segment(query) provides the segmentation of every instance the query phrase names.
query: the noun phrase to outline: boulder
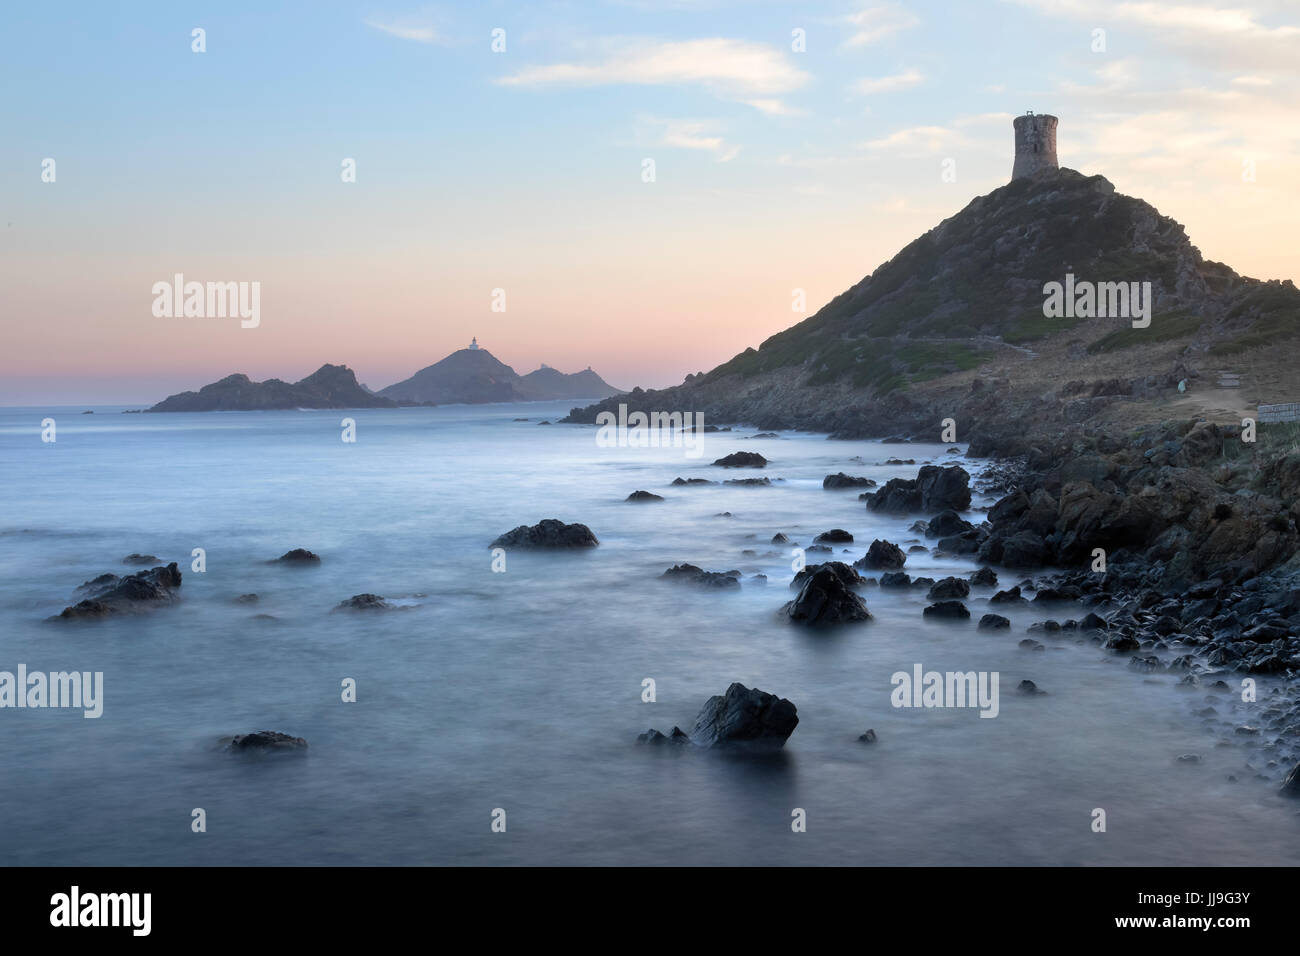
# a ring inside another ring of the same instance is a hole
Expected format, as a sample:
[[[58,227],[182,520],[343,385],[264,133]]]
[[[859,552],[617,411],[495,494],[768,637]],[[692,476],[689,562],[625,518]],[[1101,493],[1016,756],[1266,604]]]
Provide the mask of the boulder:
[[[852,534],[842,529],[832,529],[817,535],[814,539],[814,543],[851,543],[855,540]]]
[[[997,574],[990,567],[982,567],[970,575],[969,581],[972,586],[991,587],[996,587],[998,582]]]
[[[823,488],[829,490],[874,487],[878,484],[871,478],[851,476],[842,472],[834,475],[827,475],[823,481]]]
[[[865,603],[829,565],[819,567],[802,586],[797,597],[785,605],[782,610],[792,621],[809,626],[819,627],[862,622],[870,620],[871,616]]]
[[[586,525],[578,523],[567,524],[557,519],[545,519],[534,526],[521,525],[497,538],[491,543],[490,547],[550,549],[596,547],[599,543],[597,538]]]
[[[764,750],[781,748],[798,724],[797,709],[791,701],[736,682],[731,684],[724,695],[713,696],[705,703],[688,735],[693,743],[701,747]]]
[[[123,564],[139,566],[156,566],[161,564],[161,559],[151,554],[130,553],[121,560]]]
[[[833,572],[848,587],[859,587],[867,582],[853,567],[839,561],[832,561],[821,564],[808,565],[795,575],[791,582],[790,587],[794,589],[802,588],[807,581],[818,571],[824,568]]]
[[[347,611],[364,611],[389,610],[395,607],[380,596],[372,593],[362,593],[351,597],[341,602],[334,608],[332,612]]]
[[[1010,629],[1010,620],[1000,615],[988,613],[982,616],[978,624],[978,629],[983,630],[993,630]]]
[[[76,591],[87,596],[76,604],[63,609],[56,619],[100,618],[120,613],[139,611],[173,603],[177,589],[181,586],[182,577],[177,565],[174,561],[165,567],[161,566],[120,577],[111,573],[102,575],[81,585]]]
[[[959,578],[949,576],[936,582],[928,591],[927,598],[932,601],[946,601],[967,598],[970,593],[970,586],[968,582]]]
[[[970,612],[961,601],[953,600],[944,600],[926,607],[923,613],[924,617],[935,617],[955,619],[966,619],[970,618]]]
[[[966,510],[970,503],[969,474],[958,465],[942,466],[927,465],[920,468],[917,479],[891,479],[877,492],[867,499],[867,507],[873,511],[886,513],[937,512]]]
[[[627,497],[624,501],[631,502],[660,502],[665,500],[662,496],[643,490],[636,490]]]
[[[301,548],[296,548],[287,552],[272,562],[299,565],[316,565],[321,563],[321,558],[309,550]]]
[[[714,461],[712,465],[730,468],[742,468],[746,467],[761,468],[765,467],[768,462],[760,453],[742,451],[736,452]]]
[[[663,573],[660,578],[668,580],[709,588],[721,589],[726,588],[739,588],[740,571],[720,572],[706,571],[692,564],[682,564],[674,566]]]
[[[926,538],[945,538],[962,534],[974,530],[974,525],[960,518],[955,511],[947,510],[937,515],[928,522],[925,531]]]
[[[906,561],[906,555],[898,545],[881,539],[876,539],[871,544],[866,555],[855,562],[853,566],[868,570],[888,570],[895,571],[901,569]]]

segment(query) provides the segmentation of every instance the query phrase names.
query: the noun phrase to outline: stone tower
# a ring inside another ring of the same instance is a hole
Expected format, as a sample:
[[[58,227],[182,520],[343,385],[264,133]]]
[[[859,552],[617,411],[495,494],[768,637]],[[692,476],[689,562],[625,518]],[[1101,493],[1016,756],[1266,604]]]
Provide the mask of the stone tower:
[[[1056,116],[1030,113],[1014,118],[1015,150],[1012,180],[1028,177],[1044,169],[1058,170],[1056,130],[1059,122]]]

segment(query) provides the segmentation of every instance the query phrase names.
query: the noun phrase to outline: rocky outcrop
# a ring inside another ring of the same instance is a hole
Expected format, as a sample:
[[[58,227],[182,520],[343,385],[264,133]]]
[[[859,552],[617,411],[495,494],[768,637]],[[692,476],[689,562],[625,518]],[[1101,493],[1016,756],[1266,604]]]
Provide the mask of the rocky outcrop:
[[[739,588],[741,572],[737,570],[722,572],[706,571],[699,567],[691,564],[680,564],[670,568],[659,577],[663,579],[679,583],[686,583],[702,587],[718,589]]]
[[[557,519],[545,519],[533,526],[521,525],[495,539],[489,547],[540,549],[560,549],[596,547],[599,543],[595,535],[586,525],[578,523],[567,524]]]
[[[813,627],[824,627],[869,621],[871,616],[865,603],[845,582],[845,577],[834,568],[828,565],[818,567],[802,586],[797,597],[782,608],[782,613],[794,622]]]
[[[866,555],[854,562],[854,566],[866,570],[879,570],[896,571],[902,568],[906,561],[906,555],[898,545],[881,539],[874,539]]]
[[[834,475],[827,475],[823,481],[823,488],[829,490],[875,487],[878,483],[874,480],[866,477],[857,477],[841,472]]]
[[[161,566],[124,576],[107,573],[83,584],[76,591],[85,597],[77,603],[64,608],[55,620],[100,618],[123,613],[141,611],[173,603],[183,580],[177,564],[173,562],[166,566]]]
[[[302,408],[395,408],[395,402],[369,392],[356,381],[355,374],[347,366],[326,364],[310,376],[291,384],[275,378],[256,383],[243,374],[235,374],[203,387],[197,392],[190,391],[173,395],[146,410],[150,412],[178,412],[284,410]]]
[[[736,452],[714,461],[712,465],[728,468],[763,468],[769,463],[762,455],[754,452]]]
[[[890,479],[881,489],[866,499],[868,509],[875,512],[902,514],[917,512],[927,513],[964,510],[970,506],[969,473],[959,465],[941,466],[928,465],[921,467],[916,479]]]
[[[333,610],[334,612],[355,611],[378,611],[391,610],[396,607],[381,596],[371,593],[362,593],[351,597],[339,603]]]
[[[636,490],[624,500],[628,502],[640,502],[644,503],[659,502],[666,500],[662,496],[643,490]]]
[[[780,750],[798,725],[797,709],[791,701],[736,682],[731,684],[725,694],[710,697],[697,716],[690,732],[685,733],[675,726],[671,735],[665,735],[655,730],[648,731],[637,738],[641,743],[691,745],[698,748],[758,752]]]
[[[321,558],[309,550],[301,548],[295,548],[285,553],[272,562],[300,566],[312,566],[321,564]]]

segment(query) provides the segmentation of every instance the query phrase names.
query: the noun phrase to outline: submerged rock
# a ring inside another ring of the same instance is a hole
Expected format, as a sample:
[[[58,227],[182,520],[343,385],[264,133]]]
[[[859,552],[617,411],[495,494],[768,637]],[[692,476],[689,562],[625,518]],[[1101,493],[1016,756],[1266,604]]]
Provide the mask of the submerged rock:
[[[663,579],[711,588],[728,588],[739,587],[740,571],[718,572],[706,571],[692,564],[680,564],[672,567],[659,576]]]
[[[988,567],[981,567],[970,575],[969,582],[972,586],[996,587],[998,583],[997,573]]]
[[[386,601],[383,597],[372,593],[362,593],[340,602],[333,610],[334,612],[345,611],[389,610],[394,608],[395,606]]]
[[[928,591],[927,598],[932,601],[941,601],[963,599],[970,595],[970,585],[966,580],[950,576],[942,579],[933,584]]]
[[[636,490],[627,497],[624,501],[631,502],[660,502],[665,500],[662,496],[643,490]]]
[[[702,485],[716,484],[716,482],[708,479],[700,478],[694,478],[684,479],[678,476],[671,484],[675,486]]]
[[[851,543],[855,540],[852,534],[842,529],[832,529],[817,535],[814,539],[814,543]]]
[[[970,617],[970,612],[962,602],[957,600],[943,600],[924,608],[923,615],[927,617],[935,617],[957,619],[966,619]]]
[[[161,559],[151,554],[130,553],[122,559],[122,564],[134,565],[138,566],[143,565],[155,566],[161,564]]]
[[[866,732],[859,736],[858,741],[865,743],[873,743],[877,741],[877,735],[874,729],[868,729]]]
[[[978,624],[978,629],[983,630],[993,630],[1010,629],[1010,620],[1003,616],[989,613],[982,616]]]
[[[229,752],[265,752],[298,751],[308,749],[308,742],[303,738],[272,731],[259,731],[248,734],[237,735],[230,739],[225,749]]]
[[[545,519],[533,526],[521,525],[495,539],[489,547],[506,547],[548,549],[596,547],[599,543],[595,535],[586,525],[578,523],[567,524],[557,519]]]
[[[765,467],[768,462],[762,455],[754,452],[736,452],[712,462],[713,465],[730,468],[750,467],[761,468]]]
[[[315,565],[321,563],[321,558],[309,550],[301,548],[296,548],[286,552],[272,563],[282,563],[302,565]]]
[[[120,613],[138,611],[173,603],[177,589],[181,586],[182,577],[177,564],[173,562],[165,567],[161,566],[120,577],[113,574],[105,574],[83,584],[76,590],[88,596],[76,604],[63,609],[56,619],[98,618]]]

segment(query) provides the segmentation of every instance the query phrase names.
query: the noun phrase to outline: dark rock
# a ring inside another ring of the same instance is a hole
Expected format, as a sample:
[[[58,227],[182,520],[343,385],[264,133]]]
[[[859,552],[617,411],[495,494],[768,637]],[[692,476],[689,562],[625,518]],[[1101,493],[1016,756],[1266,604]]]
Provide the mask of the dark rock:
[[[722,572],[706,571],[692,564],[679,564],[662,573],[661,578],[673,581],[692,584],[703,587],[720,589],[739,587],[740,571]]]
[[[362,593],[340,602],[332,611],[354,611],[389,610],[395,607],[380,596],[372,593]]]
[[[871,544],[866,555],[854,563],[856,567],[869,570],[897,570],[902,568],[906,561],[906,555],[896,544],[880,539],[875,539]]]
[[[878,483],[872,479],[864,477],[854,477],[842,472],[837,474],[826,476],[823,481],[823,488],[830,490],[870,487],[875,487]]]
[[[244,593],[235,598],[235,602],[241,604],[252,604],[257,603],[260,599],[258,594],[254,593]]]
[[[891,513],[959,511],[968,508],[970,503],[969,474],[958,465],[942,466],[927,465],[920,468],[917,479],[891,479],[876,493],[866,500],[868,508],[873,511]]]
[[[233,736],[226,747],[227,751],[243,753],[250,752],[273,752],[300,751],[309,748],[306,739],[272,731],[259,731],[247,734]]]
[[[1018,584],[1009,589],[996,592],[990,599],[990,603],[1016,603],[1020,602],[1027,603],[1021,594],[1021,589]]]
[[[120,613],[138,611],[172,603],[175,598],[175,591],[180,588],[182,577],[177,564],[173,562],[165,567],[161,566],[120,577],[112,574],[102,575],[82,585],[76,590],[88,596],[76,604],[63,609],[57,619],[98,618]]]
[[[982,616],[978,624],[978,629],[983,630],[998,630],[1011,628],[1009,619],[1000,615],[990,613]]]
[[[126,556],[122,559],[122,564],[134,565],[138,566],[142,565],[155,566],[161,564],[161,559],[151,554],[132,553]]]
[[[784,533],[778,532],[771,538],[771,543],[779,545],[790,543],[790,540]]]
[[[963,599],[970,595],[970,587],[968,582],[962,579],[950,576],[937,581],[929,590],[927,598],[932,601],[941,601]]]
[[[666,500],[662,496],[642,490],[636,490],[627,497],[624,501],[631,502],[658,502]]]
[[[545,519],[532,527],[522,525],[500,536],[491,543],[490,547],[543,548],[576,548],[595,547],[600,543],[587,525],[577,523],[567,524],[556,519]]]
[[[925,532],[927,538],[944,538],[960,535],[974,530],[974,525],[960,518],[955,511],[949,510],[938,514],[928,522]]]
[[[817,535],[814,539],[814,543],[851,543],[855,540],[852,534],[842,529],[832,529]]]
[[[1300,797],[1300,764],[1298,764],[1289,771],[1284,780],[1281,788],[1280,793],[1289,797]]]
[[[868,729],[866,732],[859,736],[858,741],[866,743],[873,743],[877,741],[877,735],[874,729]]]
[[[925,617],[935,617],[961,619],[970,618],[970,612],[961,601],[953,600],[944,600],[926,607],[923,613]]]
[[[671,483],[673,486],[706,485],[715,484],[716,482],[711,480],[700,478],[693,478],[685,479],[678,477]]]
[[[969,581],[972,586],[993,587],[997,587],[998,579],[996,574],[990,567],[981,567],[970,575]]]
[[[321,558],[309,550],[300,548],[296,548],[286,552],[272,563],[281,563],[301,565],[315,565],[321,563]]]
[[[910,587],[912,583],[910,576],[905,572],[899,571],[883,573],[878,584],[883,588],[888,587],[899,588]]]
[[[867,621],[871,616],[865,603],[845,582],[844,578],[831,566],[841,563],[833,562],[829,565],[819,566],[803,585],[796,599],[787,603],[782,610],[792,621],[811,626],[829,626]]]
[[[712,465],[730,468],[740,468],[745,467],[764,468],[768,462],[763,456],[757,453],[743,451],[734,453],[714,461]]]
[[[1042,695],[1047,692],[1040,690],[1033,680],[1023,679],[1017,687],[1017,692],[1026,695]]]
[[[797,708],[788,700],[736,682],[730,685],[725,694],[709,698],[697,716],[689,734],[684,734],[676,727],[670,737],[651,730],[639,736],[638,741],[654,744],[684,743],[688,740],[694,745],[701,748],[765,751],[780,749],[798,724]]]

